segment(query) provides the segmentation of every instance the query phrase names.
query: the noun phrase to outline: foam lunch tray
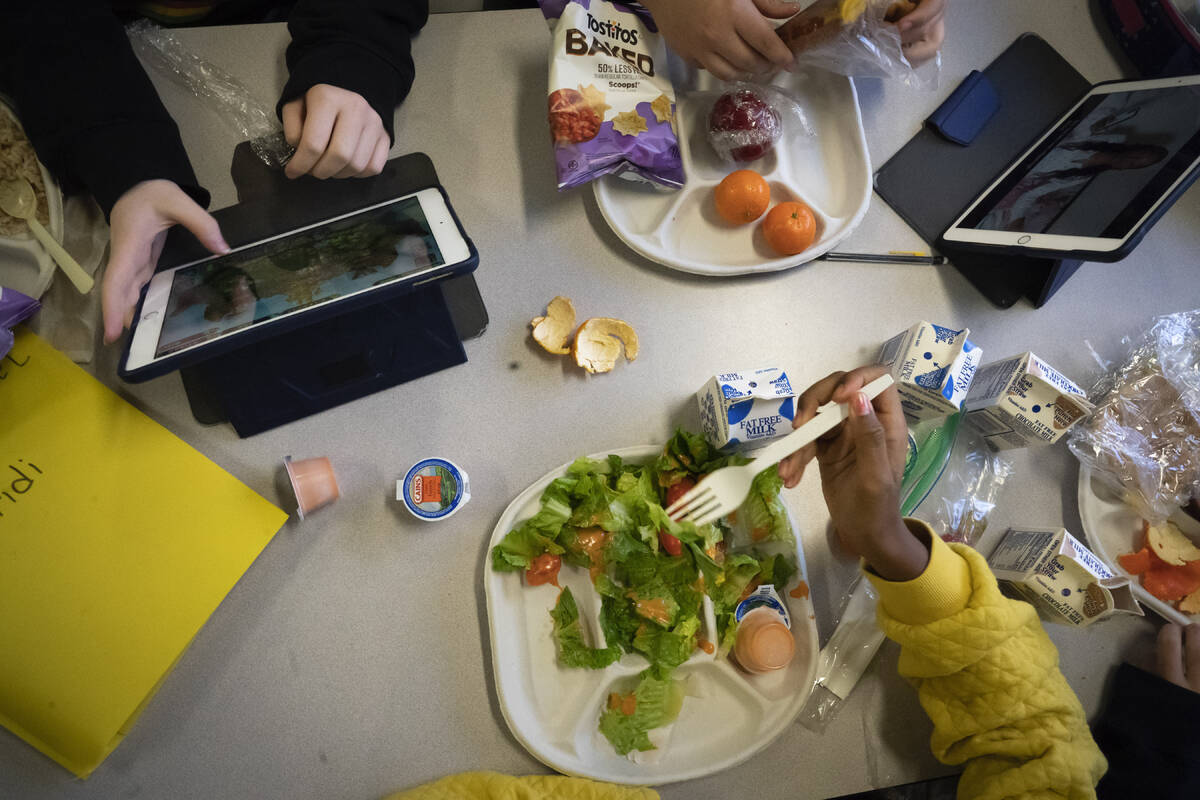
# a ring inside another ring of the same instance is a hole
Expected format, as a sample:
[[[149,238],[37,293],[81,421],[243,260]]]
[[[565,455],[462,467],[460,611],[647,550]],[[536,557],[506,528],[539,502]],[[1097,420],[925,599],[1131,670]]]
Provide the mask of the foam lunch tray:
[[[485,558],[483,580],[487,603],[493,667],[500,707],[511,732],[536,759],[559,772],[622,784],[661,784],[707,776],[741,763],[767,746],[791,724],[809,697],[817,666],[819,644],[811,596],[791,597],[790,591],[808,578],[797,526],[789,511],[789,520],[796,535],[797,573],[784,595],[792,620],[797,653],[789,667],[769,675],[746,675],[723,658],[697,650],[674,674],[685,683],[686,695],[677,721],[661,730],[667,742],[657,750],[620,757],[597,728],[606,696],[644,670],[648,662],[638,654],[628,654],[604,670],[562,668],[557,664],[550,613],[559,592],[553,585],[527,587],[520,572],[496,572]],[[542,477],[513,500],[496,525],[490,542],[493,547],[518,523],[538,511],[541,492],[570,465],[565,464]],[[586,570],[563,565],[559,583],[571,587],[580,608],[580,619],[594,643],[600,603]],[[645,463],[660,454],[660,446],[643,446],[611,451],[630,463]],[[706,598],[705,639],[717,641],[711,606]],[[771,546],[758,546],[759,551],[771,552]],[[608,452],[590,457],[604,460]]]
[[[1142,587],[1139,577],[1128,573],[1117,560],[1120,555],[1133,552],[1141,546],[1142,517],[1130,506],[1125,504],[1109,489],[1094,478],[1090,467],[1080,466],[1077,493],[1080,517],[1087,545],[1117,575],[1129,579],[1133,593],[1139,603],[1152,609],[1164,619],[1184,626],[1200,621],[1200,615],[1189,615],[1152,595]],[[1181,511],[1169,518],[1194,539],[1200,534],[1200,525]]]
[[[813,133],[806,134],[795,114],[781,113],[785,133],[772,152],[760,159],[745,165],[720,160],[707,139],[707,115],[723,89],[704,72],[696,90],[678,93],[677,117],[682,159],[687,179],[684,189],[669,192],[619,177],[607,176],[593,183],[599,210],[618,237],[639,254],[655,262],[690,273],[719,276],[777,271],[801,265],[832,249],[853,231],[867,210],[872,191],[870,161],[855,87],[849,78],[819,71],[779,74],[773,84],[797,101]],[[771,187],[771,206],[786,200],[801,200],[811,208],[818,224],[814,244],[800,255],[781,257],[770,248],[761,232],[761,220],[737,227],[720,220],[713,203],[713,189],[728,173],[745,167],[761,173]]]

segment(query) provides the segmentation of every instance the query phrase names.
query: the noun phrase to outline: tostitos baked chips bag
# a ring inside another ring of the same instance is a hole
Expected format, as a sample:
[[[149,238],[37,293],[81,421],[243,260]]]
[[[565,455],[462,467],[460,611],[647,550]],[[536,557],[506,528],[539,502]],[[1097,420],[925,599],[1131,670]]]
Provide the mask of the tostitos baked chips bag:
[[[675,125],[675,99],[666,64],[666,47],[647,11],[639,5],[593,0],[538,0],[554,34],[550,58],[548,112],[560,190],[577,186],[606,174],[646,180],[666,188],[680,188],[685,181]]]

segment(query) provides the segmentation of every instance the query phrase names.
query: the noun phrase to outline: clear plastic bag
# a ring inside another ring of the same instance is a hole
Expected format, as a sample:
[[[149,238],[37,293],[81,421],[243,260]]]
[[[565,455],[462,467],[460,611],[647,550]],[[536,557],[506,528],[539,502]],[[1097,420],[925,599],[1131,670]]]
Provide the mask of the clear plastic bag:
[[[843,24],[839,20],[814,29],[812,25],[797,26],[796,22],[810,13],[808,9],[779,28],[779,33],[796,55],[791,70],[820,69],[850,77],[895,79],[912,88],[931,90],[938,88],[941,69],[941,51],[919,66],[912,65],[904,54],[899,31],[895,24],[887,19],[895,0],[865,0],[865,9],[858,17]],[[822,4],[838,6],[833,0],[818,0],[812,8]]]
[[[948,542],[961,542],[973,547],[986,529],[989,515],[995,507],[997,498],[1012,470],[1012,464],[990,449],[980,433],[969,425],[961,428],[945,471],[923,503],[917,516],[928,523],[941,538]]]
[[[145,62],[186,89],[249,141],[255,154],[270,167],[277,168],[284,166],[295,151],[286,141],[272,107],[264,105],[236,78],[188,50],[173,33],[146,20],[139,20],[126,27],[127,35],[137,55]]]
[[[1141,336],[1123,341],[1130,353],[1122,365],[1105,373],[1088,394],[1096,406],[1094,413],[1070,433],[1069,447],[1083,465],[1147,519],[1160,522],[1200,493],[1200,309],[1158,317]]]
[[[723,93],[715,100],[707,118],[709,141],[715,151],[723,160],[744,163],[752,162],[766,155],[784,135],[785,129],[793,132],[793,136],[813,136],[813,130],[800,104],[777,86],[756,84],[748,82],[733,82],[725,85]]]

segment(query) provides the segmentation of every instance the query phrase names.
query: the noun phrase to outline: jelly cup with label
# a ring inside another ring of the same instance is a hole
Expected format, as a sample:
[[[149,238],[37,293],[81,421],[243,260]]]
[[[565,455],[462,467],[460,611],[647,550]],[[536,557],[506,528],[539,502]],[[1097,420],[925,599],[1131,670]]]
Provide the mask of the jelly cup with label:
[[[448,518],[470,500],[468,475],[450,460],[439,458],[427,458],[415,464],[397,484],[397,499],[403,501],[407,509],[420,520],[435,521]]]
[[[287,473],[297,500],[297,510],[301,521],[308,514],[337,500],[340,496],[340,490],[331,463],[327,457],[322,457],[293,461],[292,456],[286,456],[284,462]]]

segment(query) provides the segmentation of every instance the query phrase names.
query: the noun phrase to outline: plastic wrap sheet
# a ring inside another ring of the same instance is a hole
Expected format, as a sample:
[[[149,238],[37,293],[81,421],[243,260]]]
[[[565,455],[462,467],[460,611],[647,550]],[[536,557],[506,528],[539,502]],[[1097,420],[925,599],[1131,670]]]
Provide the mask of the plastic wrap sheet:
[[[281,126],[274,113],[273,107],[265,105],[252,95],[244,84],[234,77],[187,49],[172,32],[145,20],[140,20],[127,26],[126,31],[134,50],[143,61],[187,90],[250,142],[255,154],[270,167],[279,168],[287,163],[294,151],[284,138]]]
[[[1160,522],[1200,493],[1200,309],[1157,317],[1143,334],[1124,340],[1129,352],[1123,364],[1106,372],[1088,394],[1097,407],[1092,415],[1071,432],[1068,446],[1080,461],[1146,519]]]
[[[889,11],[894,4],[894,0],[866,0],[863,12],[851,21],[823,25],[818,28],[790,32],[787,23],[779,29],[785,41],[796,55],[791,70],[821,69],[851,77],[896,79],[913,88],[937,89],[941,70],[941,52],[919,66],[912,65],[904,54],[899,31],[893,22],[888,21]]]

